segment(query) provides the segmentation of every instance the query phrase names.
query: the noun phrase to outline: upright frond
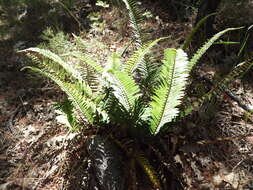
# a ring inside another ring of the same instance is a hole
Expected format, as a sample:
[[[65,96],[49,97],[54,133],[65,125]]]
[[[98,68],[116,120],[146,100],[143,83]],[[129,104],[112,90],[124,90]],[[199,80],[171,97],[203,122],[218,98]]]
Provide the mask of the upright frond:
[[[142,13],[138,7],[137,1],[135,0],[121,0],[123,1],[125,5],[128,10],[130,21],[130,25],[132,28],[134,37],[135,37],[137,47],[139,47],[143,45],[143,39],[141,29],[139,25],[139,23],[141,23],[143,19]]]
[[[121,103],[127,111],[128,111],[134,107],[135,102],[139,96],[140,91],[139,88],[131,76],[124,72],[115,71],[114,73],[107,73],[106,76],[107,80],[111,83],[110,86],[113,90],[113,92],[112,92],[117,99],[118,99],[119,103]]]
[[[160,38],[149,42],[144,45],[135,51],[132,56],[128,59],[125,65],[125,70],[130,76],[137,67],[139,71],[140,69],[140,72],[143,72],[143,75],[147,75],[148,72],[145,60],[144,59],[145,55],[147,55],[155,45],[157,45],[158,42],[162,40],[167,39],[167,37],[163,37],[165,38]]]
[[[210,39],[200,48],[197,51],[191,59],[190,59],[188,68],[190,72],[193,67],[199,60],[208,49],[212,46],[214,42],[220,38],[221,36],[230,31],[241,29],[244,27],[240,27],[238,28],[229,28],[222,31],[216,34]]]
[[[179,49],[178,50],[174,49],[166,49],[164,52],[164,58],[163,65],[161,69],[160,80],[160,85],[155,89],[154,94],[151,98],[152,98],[151,105],[151,118],[150,129],[152,134],[157,134],[160,130],[163,125],[171,121],[179,112],[177,107],[181,102],[181,98],[183,97],[187,79],[188,75],[187,69],[188,63],[188,59],[186,54],[183,50]]]
[[[192,40],[194,36],[199,30],[203,24],[205,24],[208,19],[212,16],[216,15],[216,13],[213,13],[209,14],[200,20],[197,24],[192,30],[191,32],[187,37],[184,42],[182,46],[182,49],[185,50],[190,44],[190,43]]]

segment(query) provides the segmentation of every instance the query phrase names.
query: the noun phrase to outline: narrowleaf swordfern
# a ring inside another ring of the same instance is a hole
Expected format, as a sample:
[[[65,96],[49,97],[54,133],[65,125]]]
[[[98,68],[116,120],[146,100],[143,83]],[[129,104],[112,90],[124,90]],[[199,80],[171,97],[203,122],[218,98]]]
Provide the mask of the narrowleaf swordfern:
[[[139,65],[139,60],[147,54],[151,48],[164,38],[159,39],[145,44],[143,48],[137,49],[129,59],[123,64],[117,54],[113,53],[107,66],[103,67],[92,58],[79,52],[70,52],[69,56],[77,57],[92,75],[88,76],[76,69],[77,66],[66,62],[59,56],[48,50],[36,48],[30,48],[20,51],[25,53],[38,62],[41,61],[37,66],[30,66],[26,67],[47,77],[54,81],[67,95],[70,101],[86,120],[86,122],[92,124],[107,120],[114,115],[118,115],[118,112],[114,113],[108,112],[106,108],[113,107],[121,113],[130,116],[123,122],[131,123],[133,128],[140,127],[139,124],[144,125],[143,130],[148,130],[153,135],[158,134],[165,124],[169,123],[178,115],[179,111],[178,107],[181,103],[189,74],[192,68],[196,63],[200,57],[199,55],[194,55],[190,62],[186,53],[181,49],[168,48],[164,50],[164,58],[161,66],[156,69],[160,69],[157,86],[151,90],[150,102],[142,104],[143,91],[134,77],[135,68],[138,69]],[[208,49],[210,42],[199,50],[197,54],[203,54],[203,49]],[[113,102],[118,104],[109,105]],[[225,31],[233,30],[232,28]],[[95,122],[94,118],[98,119]]]
[[[144,41],[139,24],[141,20],[141,14],[134,0],[122,0],[128,10],[131,24],[136,42],[136,49],[126,62],[122,63],[121,58],[118,54],[114,53],[109,57],[106,66],[104,67],[90,56],[78,51],[69,52],[65,55],[79,60],[78,64],[73,64],[64,60],[62,57],[48,50],[37,48],[30,48],[20,51],[31,57],[37,65],[25,67],[42,75],[49,78],[53,81],[66,93],[69,102],[79,115],[76,117],[71,117],[71,123],[78,123],[78,121],[73,121],[74,118],[83,118],[84,125],[95,126],[114,126],[127,131],[131,131],[135,129],[139,129],[152,135],[157,135],[168,124],[180,114],[179,106],[182,102],[189,75],[194,66],[215,41],[228,31],[236,30],[240,28],[230,28],[216,34],[209,40],[189,59],[187,54],[181,49],[166,48],[163,52],[163,59],[160,66],[153,68],[157,72],[151,72],[149,62],[148,56],[152,48],[162,40],[166,40],[166,38],[161,38],[148,42]],[[155,187],[159,188],[159,182],[154,171],[142,153],[134,153],[135,160],[144,170]],[[236,68],[236,70],[224,80],[227,85],[237,74],[249,69],[252,65],[252,63],[245,62],[245,67],[241,66]],[[155,85],[151,85],[148,89],[150,93],[146,93],[147,88],[143,88],[142,82],[148,78],[156,80]],[[118,140],[114,140],[123,148],[124,148]],[[141,79],[136,79],[136,72]],[[154,73],[159,74],[153,77]],[[75,113],[66,109],[70,113]],[[78,69],[81,65],[82,69]]]

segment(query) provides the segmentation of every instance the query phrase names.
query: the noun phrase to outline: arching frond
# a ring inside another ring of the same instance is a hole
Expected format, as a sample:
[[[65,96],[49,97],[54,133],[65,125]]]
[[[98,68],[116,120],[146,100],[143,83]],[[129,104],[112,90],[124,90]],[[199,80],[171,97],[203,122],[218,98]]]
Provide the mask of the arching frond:
[[[226,87],[234,80],[244,74],[251,68],[253,64],[253,60],[248,60],[250,61],[246,61],[239,64],[235,67],[233,68],[231,72],[220,81],[217,86],[220,88],[225,87]]]
[[[32,63],[37,65],[37,66],[41,64],[41,59],[37,56],[33,54],[35,53],[31,52],[25,52],[27,57],[29,58]]]
[[[114,71],[116,72],[110,73],[106,73],[105,78],[110,82],[110,86],[113,90],[113,92],[112,92],[117,99],[118,99],[119,103],[121,103],[127,111],[130,111],[134,106],[135,102],[140,95],[140,90],[139,88],[131,76],[124,72]]]
[[[152,134],[157,134],[160,130],[163,125],[171,121],[179,112],[177,107],[181,102],[181,98],[183,97],[187,79],[188,75],[187,71],[188,61],[187,55],[181,49],[175,50],[177,49],[166,49],[164,52],[164,58],[163,65],[161,69],[160,80],[160,85],[155,89],[154,94],[151,98],[152,98],[151,105],[151,117],[150,130]]]
[[[190,43],[192,40],[197,31],[199,31],[199,30],[203,24],[205,24],[208,18],[210,18],[210,17],[215,15],[218,13],[213,13],[209,14],[200,20],[197,24],[192,30],[191,32],[187,37],[184,42],[182,46],[182,49],[185,50],[190,44]]]
[[[212,46],[214,42],[220,38],[221,36],[230,31],[242,29],[244,27],[240,27],[238,28],[229,28],[222,31],[216,34],[210,39],[200,48],[197,51],[191,59],[190,59],[188,68],[190,71],[193,67],[199,60],[208,49]]]
[[[220,81],[216,84],[214,88],[208,92],[191,104],[186,105],[184,110],[180,112],[179,118],[185,117],[186,116],[192,113],[193,110],[197,110],[205,101],[210,100],[213,96],[217,96],[218,97],[224,92],[228,92],[227,86],[228,88],[228,86],[231,82],[245,73],[253,66],[253,61],[251,60],[247,61],[246,61],[239,64],[234,68],[233,68],[231,72]]]
[[[33,67],[25,67],[24,69],[28,68],[45,76],[49,78],[55,82],[68,96],[75,106],[82,114],[88,121],[88,122],[92,124],[93,122],[94,115],[96,112],[96,105],[93,103],[92,98],[92,92],[90,88],[83,83],[75,82],[77,83],[71,83],[63,81],[55,74],[50,73],[46,71]]]
[[[140,48],[136,50],[133,54],[127,61],[125,65],[125,70],[130,76],[137,67],[140,72],[144,72],[143,73],[144,76],[148,74],[148,70],[147,67],[146,62],[144,59],[145,55],[147,55],[155,45],[157,45],[158,42],[162,40],[167,39],[167,37],[163,37],[165,38],[160,38],[149,42],[144,45]]]
[[[130,25],[132,28],[133,34],[135,38],[137,47],[139,47],[143,45],[143,39],[141,29],[139,25],[139,23],[141,23],[143,19],[142,13],[138,7],[137,1],[135,0],[121,0],[123,1],[125,5],[128,10],[130,21]]]
[[[53,72],[57,73],[57,76],[62,79],[66,77],[67,75],[70,76],[60,64],[54,62],[53,60],[42,57],[38,54],[30,51],[26,52],[27,57],[29,57],[32,62],[37,66],[35,67],[42,69],[44,71],[52,73]]]
[[[99,64],[93,59],[89,56],[82,54],[84,53],[78,52],[72,52],[69,54],[77,58],[83,62],[88,65],[93,69],[99,74],[102,74],[103,72],[103,67]]]
[[[20,51],[21,52],[27,53],[28,52],[37,53],[37,54],[49,59],[62,66],[66,71],[67,72],[72,76],[80,81],[82,81],[81,73],[76,70],[71,64],[68,64],[64,61],[57,55],[49,50],[37,48],[30,48]]]

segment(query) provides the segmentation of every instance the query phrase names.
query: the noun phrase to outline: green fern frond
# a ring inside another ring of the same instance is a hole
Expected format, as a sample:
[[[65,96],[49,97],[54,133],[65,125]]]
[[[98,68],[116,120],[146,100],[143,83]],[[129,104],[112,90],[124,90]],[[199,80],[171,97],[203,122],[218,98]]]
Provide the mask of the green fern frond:
[[[128,11],[130,20],[130,25],[132,28],[134,37],[135,37],[137,47],[139,47],[143,45],[143,38],[140,26],[138,25],[143,21],[143,17],[141,12],[138,7],[137,1],[135,0],[122,0],[124,3]]]
[[[86,64],[96,71],[98,74],[102,74],[103,72],[103,67],[99,64],[93,59],[89,56],[82,54],[84,53],[78,52],[72,52],[69,54],[77,58],[82,61],[82,62]]]
[[[100,89],[100,79],[104,69],[102,69],[104,68],[89,56],[82,54],[84,53],[78,52],[72,52],[68,54],[72,56],[73,56],[79,60],[81,61],[80,65],[78,69],[82,75],[82,77],[85,81],[91,88],[93,91],[94,92],[98,92]]]
[[[208,98],[209,100],[213,95],[220,96],[225,90],[226,92],[227,88],[232,81],[246,73],[252,66],[253,64],[252,60],[244,62],[243,62],[239,64],[235,67],[232,70],[232,71],[216,84],[214,88],[201,99],[201,101],[199,101],[199,105],[204,102],[204,100]]]
[[[182,46],[182,49],[185,50],[189,46],[191,41],[192,41],[193,38],[196,33],[205,22],[206,24],[207,19],[211,17],[212,16],[216,15],[218,13],[213,13],[209,14],[200,20],[197,24],[193,29],[186,39],[185,40]]]
[[[151,118],[150,129],[152,134],[157,134],[160,130],[163,125],[171,121],[175,117],[176,117],[179,112],[177,107],[181,102],[181,98],[183,97],[186,84],[186,80],[188,76],[187,70],[188,62],[187,54],[180,49],[176,50],[177,49],[166,49],[164,52],[164,58],[163,65],[161,69],[160,80],[160,84],[156,90],[155,88],[154,95],[150,98],[152,98],[151,105]]]
[[[74,111],[75,110],[73,105],[71,101],[67,99],[65,99],[65,100],[61,102],[56,104],[55,107],[55,108],[60,110],[61,111],[66,115],[68,122],[70,125],[71,126],[71,130],[77,130],[79,128],[78,121],[77,117],[75,116]]]
[[[232,71],[216,84],[214,88],[204,97],[205,99],[208,98],[210,99],[213,95],[215,95],[219,97],[222,93],[226,91],[229,84],[237,78],[238,78],[244,74],[251,68],[253,64],[252,60],[244,62],[243,62],[239,64],[235,67],[232,70]],[[199,103],[203,103],[204,100],[201,100],[203,101]]]
[[[88,122],[92,124],[93,122],[94,115],[96,112],[96,105],[93,103],[92,98],[93,98],[91,89],[83,83],[78,83],[80,82],[75,83],[71,83],[63,81],[56,75],[34,67],[24,67],[24,69],[30,69],[35,72],[37,72],[49,78],[55,82],[68,96],[75,106],[82,114],[88,121]]]
[[[127,61],[125,65],[125,71],[130,75],[133,73],[136,68],[145,74],[142,75],[147,75],[148,72],[146,63],[144,59],[145,55],[147,55],[155,45],[157,45],[160,41],[169,38],[167,37],[163,37],[149,42],[144,45],[140,48],[136,50],[133,54]]]
[[[36,67],[42,69],[44,71],[52,73],[54,72],[57,73],[58,77],[62,79],[64,79],[65,78],[67,73],[66,72],[60,65],[49,59],[46,59],[38,54],[34,52],[32,52],[28,51],[30,52],[25,52],[27,57],[32,61],[32,63],[36,65]]]
[[[237,78],[246,73],[253,65],[253,64],[252,60],[244,62],[243,62],[239,64],[234,68],[233,68],[231,72],[220,81],[216,84],[214,88],[205,94],[200,98],[196,101],[191,104],[187,105],[184,110],[180,112],[179,118],[185,117],[186,116],[192,113],[193,110],[197,110],[205,101],[210,101],[213,96],[217,96],[217,97],[221,96],[222,93],[227,91],[227,88],[229,84]]]
[[[241,27],[237,28],[229,28],[222,31],[216,34],[210,39],[200,48],[197,51],[191,59],[190,59],[188,68],[189,70],[190,71],[208,49],[212,46],[214,42],[220,38],[221,36],[230,31],[242,29],[244,27]]]
[[[76,45],[78,50],[85,50],[86,49],[88,45],[87,44],[81,37],[77,36],[74,34],[72,34],[74,38],[75,42],[75,46]]]
[[[120,56],[116,53],[112,53],[112,55],[110,55],[107,61],[106,65],[104,69],[104,72],[108,72],[113,73],[119,71],[121,71],[122,67],[122,62],[121,64]]]
[[[232,70],[225,78],[226,79],[224,79],[220,81],[220,85],[217,86],[228,86],[230,83],[232,81],[244,74],[251,68],[253,64],[252,60],[248,60],[250,61],[246,61],[239,64],[235,67]]]
[[[26,52],[26,55],[29,59],[30,57],[30,59],[33,64],[40,65],[41,64],[41,60],[38,58],[39,57],[33,54],[35,53],[31,52]]]
[[[49,50],[37,48],[30,48],[26,49],[19,52],[29,53],[34,52],[32,53],[37,53],[37,54],[49,59],[60,65],[72,76],[80,81],[82,81],[81,73],[77,71],[74,67],[62,60],[61,57],[60,57]]]
[[[130,111],[134,106],[135,102],[140,95],[140,90],[139,88],[131,76],[124,72],[116,71],[112,73],[106,73],[106,75],[105,76],[110,83],[110,86],[113,90],[113,92],[112,92],[117,99],[118,99],[119,103],[121,103],[127,111]]]
[[[147,94],[149,94],[148,97],[150,97],[153,92],[152,90],[157,87],[157,86],[159,82],[160,73],[161,69],[161,63],[154,62],[150,61],[151,62],[147,65],[148,67],[148,74],[141,82],[140,86],[144,89]]]

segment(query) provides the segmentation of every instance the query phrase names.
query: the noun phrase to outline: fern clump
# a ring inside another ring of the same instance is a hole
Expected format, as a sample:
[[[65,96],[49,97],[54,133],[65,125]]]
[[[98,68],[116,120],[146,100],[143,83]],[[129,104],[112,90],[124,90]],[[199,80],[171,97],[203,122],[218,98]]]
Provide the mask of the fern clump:
[[[168,48],[164,50],[164,58],[161,62],[160,66],[156,66],[157,75],[155,87],[150,86],[151,93],[148,98],[144,88],[141,84],[141,80],[137,80],[135,73],[139,72],[146,76],[150,74],[143,68],[143,62],[145,58],[159,41],[167,39],[163,38],[148,42],[139,48],[123,63],[120,56],[114,52],[109,57],[107,63],[99,63],[91,57],[80,51],[73,50],[67,54],[67,56],[78,59],[80,63],[78,67],[74,64],[63,59],[66,55],[60,56],[48,50],[39,48],[30,48],[20,51],[27,54],[39,63],[36,67],[26,67],[47,77],[54,81],[67,95],[70,101],[82,116],[87,123],[91,124],[105,122],[102,126],[113,124],[119,126],[129,124],[127,128],[136,128],[148,131],[153,135],[158,134],[164,126],[172,121],[180,112],[178,108],[182,101],[187,83],[188,77],[193,67],[201,56],[220,35],[235,28],[231,28],[219,33],[210,40],[189,60],[188,55],[181,49],[176,49]],[[114,120],[116,115],[123,120]]]
[[[239,29],[237,28],[230,28],[218,33],[208,41],[190,58],[185,51],[181,49],[167,48],[163,50],[163,59],[155,66],[150,63],[151,51],[161,40],[166,40],[166,38],[160,38],[152,41],[146,42],[143,37],[139,24],[142,20],[141,14],[137,7],[137,3],[133,0],[122,0],[128,10],[136,49],[126,60],[113,51],[106,62],[101,63],[93,58],[99,55],[89,55],[83,50],[86,48],[70,48],[67,52],[59,54],[47,49],[41,48],[29,48],[21,51],[36,61],[37,65],[33,66],[25,67],[42,75],[49,78],[53,81],[66,93],[68,99],[61,107],[68,117],[70,123],[75,128],[88,126],[102,128],[114,128],[131,136],[135,135],[139,138],[143,133],[147,136],[153,136],[158,134],[177,117],[182,115],[179,109],[182,102],[190,73],[194,67],[203,55],[217,39],[227,32]],[[145,171],[153,183],[155,187],[159,188],[159,183],[155,176],[152,167],[148,164],[146,159],[139,153],[132,153],[136,161]],[[252,63],[246,62],[235,69],[224,81],[220,83],[223,86],[227,84],[237,76],[246,71],[252,66]],[[74,35],[75,44],[84,44],[82,39]],[[124,146],[119,141],[114,140],[123,150]],[[70,115],[76,113],[75,118]],[[203,98],[209,97],[209,94]]]
[[[30,48],[20,51],[25,53],[38,63],[36,67],[26,67],[47,77],[54,81],[67,95],[70,102],[78,112],[88,125],[100,124],[101,126],[114,125],[131,130],[137,128],[154,135],[158,134],[165,126],[178,116],[180,112],[179,107],[182,102],[189,75],[193,67],[214,42],[227,32],[239,29],[237,28],[230,28],[218,33],[204,44],[190,59],[183,49],[176,49],[168,48],[163,51],[164,57],[160,63],[154,67],[149,61],[151,49],[166,37],[147,42],[143,39],[141,28],[139,24],[142,20],[142,15],[137,5],[137,2],[133,0],[122,0],[128,11],[133,34],[133,38],[136,43],[136,49],[130,57],[123,63],[120,55],[114,52],[108,58],[107,63],[100,63],[92,57],[85,53],[84,40],[74,35],[74,44],[68,41],[64,42],[64,34],[57,35],[49,44],[51,50],[56,50],[56,54],[48,49],[38,48]],[[58,47],[65,47],[66,43],[68,46],[67,52],[60,51]],[[52,37],[52,31],[48,30],[44,35],[48,39],[51,34]],[[60,39],[61,43],[57,43],[57,39]],[[78,62],[73,64],[73,59]]]

